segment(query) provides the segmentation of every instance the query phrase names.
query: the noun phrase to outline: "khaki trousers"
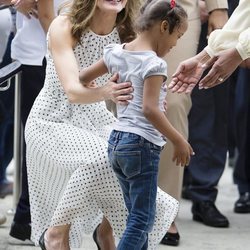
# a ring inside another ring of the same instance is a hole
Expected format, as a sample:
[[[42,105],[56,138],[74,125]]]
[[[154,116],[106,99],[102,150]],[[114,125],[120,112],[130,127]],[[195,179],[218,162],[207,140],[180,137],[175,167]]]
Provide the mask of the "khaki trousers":
[[[160,160],[158,184],[161,189],[177,199],[180,200],[181,191],[182,187],[183,173],[184,168],[176,165],[172,160],[173,154],[173,147],[172,142],[168,141],[164,148],[161,154],[161,160]],[[200,19],[194,19],[189,21],[189,25],[187,31],[179,41],[178,39],[177,45],[165,58],[167,62],[168,68],[168,84],[171,80],[172,76],[180,62],[191,57],[195,55],[197,50],[199,39],[201,26]],[[166,99],[167,101],[167,116],[172,125],[186,138],[188,138],[188,121],[187,116],[190,110],[191,106],[191,100],[190,95],[186,94],[180,94],[172,93],[168,90]]]

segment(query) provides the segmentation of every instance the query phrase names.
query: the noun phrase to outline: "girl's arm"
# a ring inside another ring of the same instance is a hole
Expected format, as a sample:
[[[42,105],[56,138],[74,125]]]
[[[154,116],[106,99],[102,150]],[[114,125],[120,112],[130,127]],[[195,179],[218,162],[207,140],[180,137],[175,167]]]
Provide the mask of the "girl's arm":
[[[143,103],[143,113],[147,119],[151,122],[156,129],[166,137],[174,143],[175,143],[182,139],[183,137],[170,123],[163,112],[159,109],[159,97],[160,89],[162,85],[163,81],[163,77],[161,76],[153,76],[146,78],[144,82]]]
[[[108,73],[108,70],[105,64],[103,59],[100,59],[100,60],[90,66],[83,69],[80,72],[79,78],[81,83],[86,86],[88,86],[93,81],[100,76],[104,75],[104,74]]]
[[[177,165],[181,164],[183,166],[189,163],[190,156],[193,152],[191,147],[186,141],[182,135],[174,128],[168,120],[164,113],[159,109],[159,96],[160,90],[163,80],[163,76],[152,76],[145,79],[144,83],[143,100],[143,112],[145,116],[159,132],[169,139],[173,143],[175,147],[175,152],[173,158],[173,160],[177,162]]]
[[[105,85],[101,87],[93,88],[88,88],[81,83],[79,79],[79,67],[76,59],[73,52],[73,49],[77,42],[72,38],[71,33],[71,24],[66,16],[57,16],[52,23],[50,28],[49,39],[49,48],[51,52],[54,62],[57,73],[62,86],[68,98],[69,102],[73,103],[84,104],[92,103],[110,99],[114,98],[113,97],[113,91],[115,83],[110,82]]]

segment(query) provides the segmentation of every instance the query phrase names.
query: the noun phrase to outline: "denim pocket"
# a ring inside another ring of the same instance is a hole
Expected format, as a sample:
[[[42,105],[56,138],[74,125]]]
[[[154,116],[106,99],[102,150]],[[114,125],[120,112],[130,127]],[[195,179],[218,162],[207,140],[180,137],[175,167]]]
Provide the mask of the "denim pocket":
[[[141,165],[141,151],[116,151],[114,156],[116,159],[116,161],[120,167],[120,168],[123,173],[127,178],[131,178],[141,173],[142,166]],[[115,171],[115,166],[114,169]]]

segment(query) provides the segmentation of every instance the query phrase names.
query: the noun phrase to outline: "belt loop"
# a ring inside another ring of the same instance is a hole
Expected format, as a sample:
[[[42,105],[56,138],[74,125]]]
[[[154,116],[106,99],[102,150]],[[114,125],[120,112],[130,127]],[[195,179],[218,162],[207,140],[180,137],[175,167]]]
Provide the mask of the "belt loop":
[[[141,147],[143,147],[145,142],[145,140],[141,135],[140,137],[140,143],[139,143]]]
[[[117,145],[118,140],[119,142],[120,136],[120,131],[115,131],[115,142]]]

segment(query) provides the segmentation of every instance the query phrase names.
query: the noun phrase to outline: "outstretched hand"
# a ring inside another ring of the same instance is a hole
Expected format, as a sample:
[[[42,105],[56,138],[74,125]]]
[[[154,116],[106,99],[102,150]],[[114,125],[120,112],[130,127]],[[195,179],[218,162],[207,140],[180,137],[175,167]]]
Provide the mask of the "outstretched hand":
[[[181,93],[185,92],[186,93],[190,93],[199,81],[204,71],[210,64],[207,64],[203,63],[203,60],[200,60],[199,57],[195,56],[182,62],[178,67],[176,71],[173,76],[173,78],[171,82],[168,87],[173,92]]]
[[[200,89],[201,88],[208,88],[213,87],[225,81],[236,69],[240,64],[242,62],[242,58],[240,56],[238,52],[235,48],[231,49],[228,49],[223,51],[219,53],[215,56],[213,61],[213,65],[209,72],[207,73],[205,77],[203,77],[199,84]]]

